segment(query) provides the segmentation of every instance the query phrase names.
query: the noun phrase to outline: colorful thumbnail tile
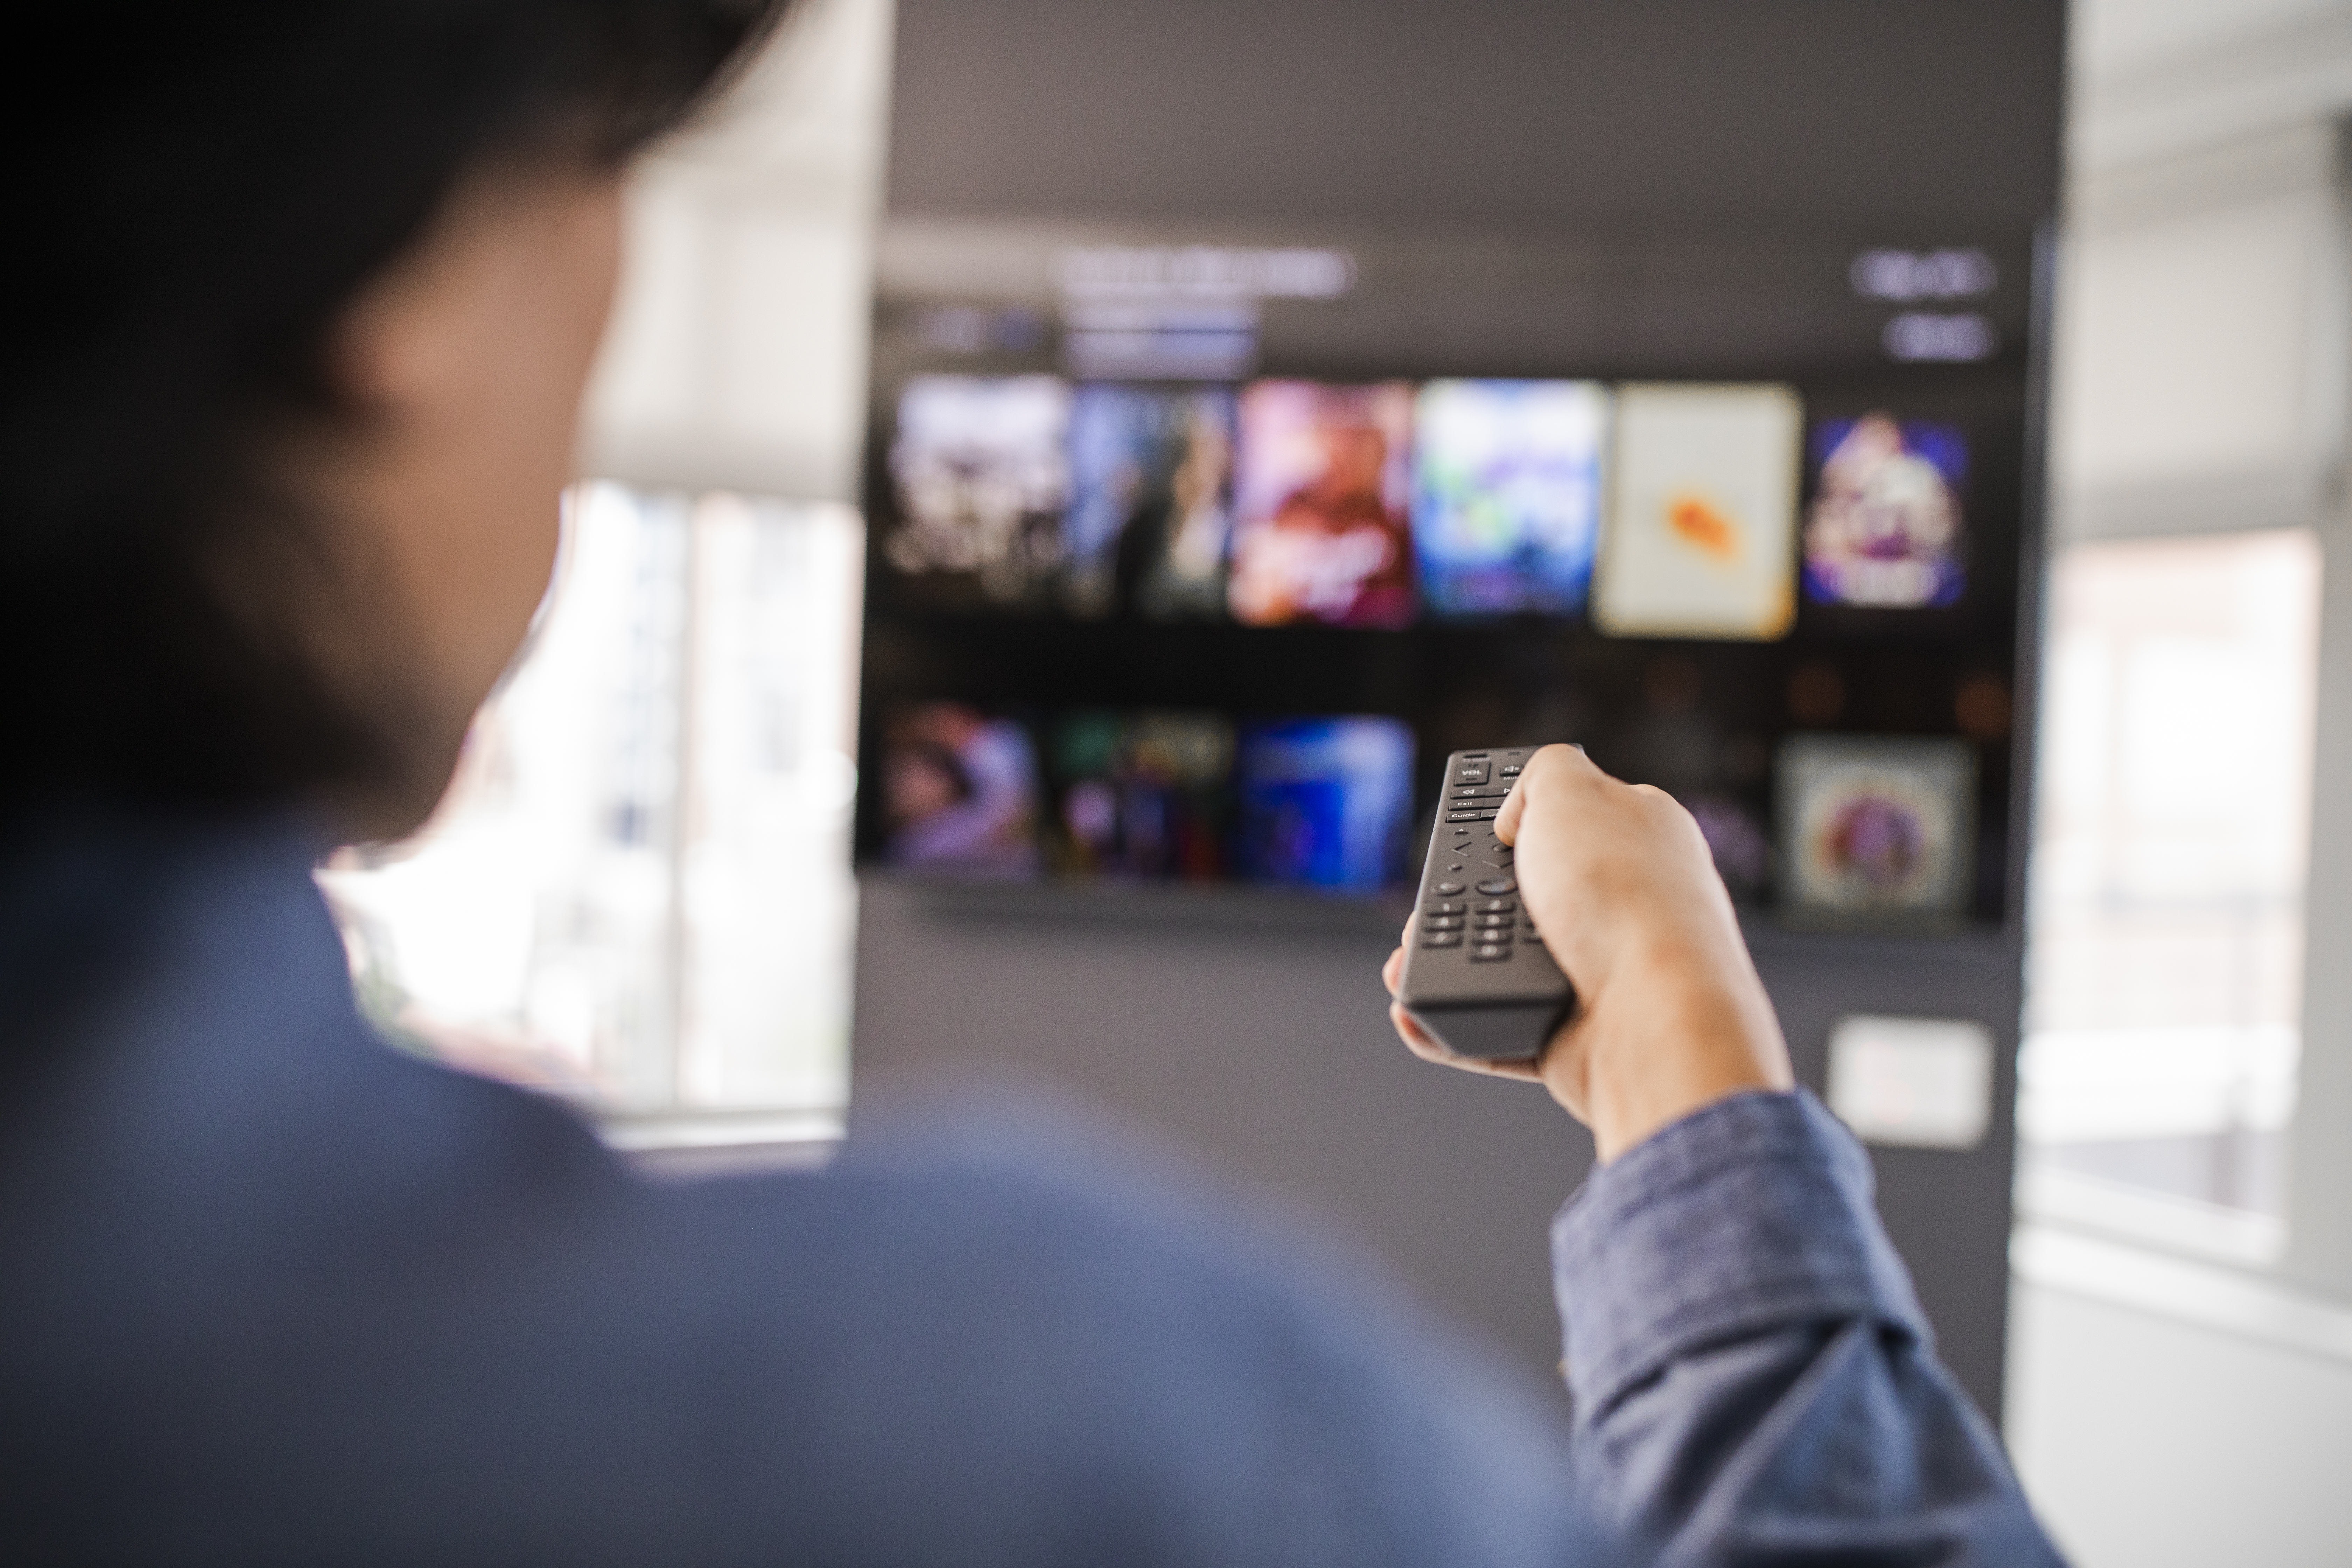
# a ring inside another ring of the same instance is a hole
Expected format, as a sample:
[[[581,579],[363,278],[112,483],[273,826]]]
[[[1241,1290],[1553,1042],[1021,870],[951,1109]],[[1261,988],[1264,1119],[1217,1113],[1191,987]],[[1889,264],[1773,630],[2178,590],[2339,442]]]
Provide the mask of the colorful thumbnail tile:
[[[1246,879],[1336,891],[1371,891],[1403,879],[1412,834],[1413,734],[1408,725],[1385,718],[1345,717],[1304,719],[1247,726],[1241,733],[1236,768],[1241,814],[1236,868]]]
[[[1064,526],[1063,603],[1073,615],[1087,618],[1134,613],[1159,619],[1223,616],[1232,520],[1235,400],[1230,390],[1090,384],[1077,389],[1070,424],[1071,505]]]
[[[1048,593],[1061,565],[1063,516],[1070,496],[1067,439],[1072,395],[1068,384],[1048,375],[998,377],[921,375],[909,379],[901,394],[889,463],[898,515],[883,545],[884,559],[902,575],[969,580],[986,601],[1008,605],[1041,601]]]
[[[1342,626],[1394,627],[1408,624],[1416,611],[1408,518],[1412,389],[1406,382],[1342,386],[1295,381],[1266,381],[1250,385],[1241,399],[1235,526],[1227,602],[1235,619],[1255,626],[1312,622]]]
[[[1961,500],[1969,466],[1964,432],[1949,424],[1901,420],[1879,411],[1856,419],[1823,421],[1814,426],[1811,448],[1817,479],[1804,524],[1804,576],[1809,597],[1822,604],[1901,609],[1947,605],[1959,599],[1966,584],[1966,532]]]
[[[1066,874],[1149,879],[1213,880],[1228,871],[1234,736],[1233,725],[1221,715],[1203,713],[1098,711],[1066,715],[1055,725],[1050,755],[1057,801],[1056,868]]]
[[[1843,914],[1953,914],[1965,909],[1972,880],[1976,767],[1973,751],[1957,740],[1798,736],[1782,744],[1778,771],[1783,900],[1795,910]]]
[[[1435,616],[1471,617],[1522,613],[1567,614],[1580,610],[1588,592],[1600,518],[1610,395],[1599,384],[1576,382],[1436,380],[1423,385],[1416,401],[1412,528],[1422,603]]]
[[[882,764],[887,860],[909,868],[981,878],[1018,879],[1034,877],[1041,867],[1036,840],[1037,773],[1034,746],[1025,728],[1011,719],[957,703],[937,702],[911,706],[890,716],[885,726]]]
[[[1795,392],[1781,385],[1626,385],[1618,392],[1608,521],[1593,595],[1594,619],[1602,630],[1615,636],[1766,640],[1785,635],[1794,615],[1795,531],[1802,409]]]

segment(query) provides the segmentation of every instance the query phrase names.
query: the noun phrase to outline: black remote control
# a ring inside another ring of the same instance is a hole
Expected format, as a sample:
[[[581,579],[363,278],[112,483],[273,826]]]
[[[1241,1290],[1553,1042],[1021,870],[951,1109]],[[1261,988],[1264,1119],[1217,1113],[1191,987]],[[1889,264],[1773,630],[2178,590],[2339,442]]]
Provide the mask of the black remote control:
[[[1574,988],[1549,953],[1518,895],[1513,852],[1493,835],[1496,814],[1536,747],[1457,752],[1448,759],[1445,786],[1409,933],[1398,1001],[1422,1028],[1458,1056],[1493,1061],[1533,1060],[1575,1005]]]

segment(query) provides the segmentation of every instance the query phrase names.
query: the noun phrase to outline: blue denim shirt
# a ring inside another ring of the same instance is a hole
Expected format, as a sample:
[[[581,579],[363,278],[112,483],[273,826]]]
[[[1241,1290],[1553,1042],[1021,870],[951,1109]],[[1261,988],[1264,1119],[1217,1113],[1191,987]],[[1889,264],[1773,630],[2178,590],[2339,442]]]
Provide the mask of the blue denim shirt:
[[[1617,1531],[1658,1542],[1673,1561],[2046,1563],[2058,1560],[2020,1494],[1994,1434],[1934,1354],[1931,1331],[1872,1205],[1870,1164],[1857,1142],[1808,1092],[1742,1095],[1696,1113],[1595,1171],[1555,1222],[1553,1248],[1570,1382],[1576,1397],[1575,1468],[1585,1505]]]
[[[1374,1268],[1245,1217],[1249,1202],[1204,1177],[1144,1170],[1117,1139],[998,1110],[861,1140],[825,1173],[659,1184],[631,1176],[562,1108],[395,1053],[362,1025],[299,832],[88,816],[22,826],[0,846],[0,1544],[13,1562],[602,1563],[1513,1565],[1617,1563],[2041,1563],[2053,1561],[1989,1432],[1940,1367],[1901,1268],[1872,1214],[1864,1155],[1810,1098],[1749,1095],[1692,1116],[1593,1174],[1553,1235],[1576,1425],[1421,1313]]]

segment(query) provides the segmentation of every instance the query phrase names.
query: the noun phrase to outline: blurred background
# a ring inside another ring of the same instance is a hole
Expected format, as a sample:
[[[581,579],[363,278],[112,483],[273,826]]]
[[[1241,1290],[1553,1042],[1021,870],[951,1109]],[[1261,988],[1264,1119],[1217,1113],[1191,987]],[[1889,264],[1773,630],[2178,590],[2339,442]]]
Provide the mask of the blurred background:
[[[1885,1208],[1958,1371],[1994,1413],[2058,1538],[2082,1563],[2339,1563],[2352,1507],[2332,1483],[2352,1420],[2352,658],[2343,472],[2352,349],[2344,117],[2352,107],[2352,5],[2310,0],[1843,4],[1496,5],[1434,42],[1412,7],[810,0],[726,114],[637,175],[625,298],[596,382],[562,559],[528,654],[479,721],[452,796],[417,840],[322,869],[369,1011],[402,1044],[583,1103],[614,1142],[666,1171],[821,1162],[859,1104],[941,1071],[1007,1072],[1104,1109],[1363,1242],[1505,1354],[1549,1364],[1541,1227],[1591,1150],[1532,1097],[1414,1068],[1387,1037],[1373,968],[1394,939],[1447,750],[1563,738],[1685,798],[1707,828],[1807,1079],[1874,1146]]]

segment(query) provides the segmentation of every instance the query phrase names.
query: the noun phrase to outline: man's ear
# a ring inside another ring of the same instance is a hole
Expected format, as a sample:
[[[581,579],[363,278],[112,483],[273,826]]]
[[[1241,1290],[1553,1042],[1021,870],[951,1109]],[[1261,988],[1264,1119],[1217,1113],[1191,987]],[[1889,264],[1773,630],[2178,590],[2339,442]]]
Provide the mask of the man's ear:
[[[360,291],[329,331],[326,370],[334,390],[362,407],[394,412],[433,400],[454,378],[465,377],[505,300],[515,289],[527,289],[541,226],[515,220],[533,207],[550,207],[551,182],[516,170],[475,176],[455,191],[413,243]]]
[[[369,410],[394,411],[416,404],[450,374],[454,349],[451,317],[464,313],[457,308],[466,269],[461,258],[449,255],[455,236],[446,213],[405,252],[367,285],[345,309],[328,334],[325,369],[334,392],[353,404]]]

